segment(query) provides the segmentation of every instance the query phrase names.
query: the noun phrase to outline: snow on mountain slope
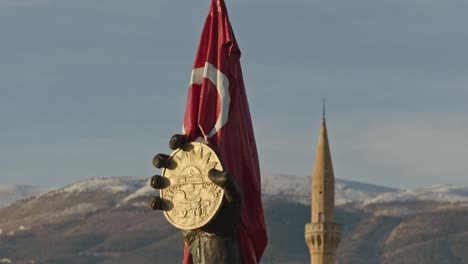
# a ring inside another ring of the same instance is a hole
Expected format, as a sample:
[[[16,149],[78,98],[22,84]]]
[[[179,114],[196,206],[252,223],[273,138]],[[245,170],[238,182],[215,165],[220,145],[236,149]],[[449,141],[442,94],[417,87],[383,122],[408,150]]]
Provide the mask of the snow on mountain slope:
[[[137,190],[123,199],[122,202],[125,203],[129,202],[130,201],[135,200],[140,198],[149,199],[149,197],[152,197],[160,193],[158,192],[160,191],[156,190],[150,186],[150,180],[149,178],[143,186],[142,186]]]
[[[468,202],[468,186],[459,186],[441,185],[425,188],[400,190],[359,182],[337,179],[335,186],[335,205],[343,205],[347,204],[364,205],[380,204],[396,202],[430,201],[455,203],[460,202]],[[55,195],[67,195],[103,191],[115,199],[117,204],[132,204],[137,205],[160,192],[150,187],[149,180],[135,177],[109,177],[105,178],[93,178],[41,194],[37,198],[46,198]],[[262,178],[262,194],[266,197],[279,197],[289,201],[305,204],[310,204],[311,186],[311,177],[303,177],[280,175],[267,175]],[[17,200],[37,195],[46,189],[28,186],[0,186],[0,208],[8,205]]]
[[[83,192],[104,191],[115,193],[132,193],[145,185],[145,180],[135,177],[106,177],[102,178],[94,178],[88,179],[78,183],[72,184],[45,194],[45,196],[58,194],[62,193],[67,194],[78,194]]]
[[[441,203],[461,203],[468,202],[468,186],[438,185],[431,187],[401,190],[375,185],[348,180],[336,179],[335,188],[335,205],[354,204],[360,204],[365,205],[389,203],[400,202],[433,201]],[[265,195],[281,196],[290,201],[295,201],[304,204],[310,204],[311,182],[311,177],[304,177],[277,175],[273,176],[269,175],[262,178],[262,190]]]
[[[265,196],[278,196],[283,198],[289,201],[295,201],[304,204],[310,204],[310,199],[311,179],[306,177],[300,177],[281,175],[270,175],[262,177],[262,194]]]
[[[281,196],[290,201],[295,201],[304,204],[310,204],[311,190],[311,177],[303,177],[280,175],[269,175],[262,178],[262,192],[266,195]],[[361,203],[374,198],[384,193],[393,192],[398,191],[395,189],[352,181],[337,179],[335,185],[335,201],[336,205],[340,205],[352,203]]]
[[[38,187],[19,185],[14,185],[12,186],[0,186],[0,208],[3,207],[7,206],[14,202],[18,200],[25,199],[39,194],[48,190],[49,189]]]
[[[378,196],[365,202],[365,205],[388,203],[399,202],[429,201],[444,202],[451,203],[464,202],[468,202],[468,186],[439,185],[426,188],[409,189],[396,192],[385,193]]]
[[[126,204],[138,200],[146,200],[160,192],[150,187],[149,183],[149,179],[145,179],[130,177],[112,177],[110,178],[95,178],[67,186],[57,190],[53,193],[74,193],[87,192],[97,190],[105,190],[113,192],[122,192],[127,193],[126,197],[119,202]],[[310,204],[311,181],[311,177],[300,177],[280,175],[269,175],[262,178],[262,193],[266,196],[281,196],[290,201],[298,202],[304,204]],[[397,190],[369,184],[343,180],[337,180],[336,187],[336,205],[352,203],[360,203],[376,197],[381,194],[387,192],[395,191]]]
[[[335,185],[335,201],[336,205],[339,205],[351,203],[361,203],[369,200],[384,194],[396,192],[398,190],[386,187],[364,183],[353,181],[337,179]]]

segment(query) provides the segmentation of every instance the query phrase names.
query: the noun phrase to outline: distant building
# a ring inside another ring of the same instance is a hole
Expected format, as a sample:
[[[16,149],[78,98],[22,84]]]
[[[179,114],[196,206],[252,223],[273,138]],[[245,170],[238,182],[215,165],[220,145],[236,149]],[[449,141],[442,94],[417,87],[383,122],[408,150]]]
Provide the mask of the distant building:
[[[311,264],[335,264],[336,250],[341,238],[341,226],[335,222],[335,210],[334,191],[335,179],[334,175],[325,121],[324,115],[322,122],[317,149],[315,162],[313,171],[312,180],[311,223],[307,223],[305,227],[305,239],[310,251],[311,259]]]

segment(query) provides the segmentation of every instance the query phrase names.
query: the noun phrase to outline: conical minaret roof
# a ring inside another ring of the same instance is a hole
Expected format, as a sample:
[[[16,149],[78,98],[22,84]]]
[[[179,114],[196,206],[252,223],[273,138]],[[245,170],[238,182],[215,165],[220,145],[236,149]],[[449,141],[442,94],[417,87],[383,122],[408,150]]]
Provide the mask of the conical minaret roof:
[[[329,144],[327,131],[325,118],[323,118],[322,121],[317,148],[315,162],[314,164],[313,177],[326,178],[334,178],[334,175],[332,162]]]

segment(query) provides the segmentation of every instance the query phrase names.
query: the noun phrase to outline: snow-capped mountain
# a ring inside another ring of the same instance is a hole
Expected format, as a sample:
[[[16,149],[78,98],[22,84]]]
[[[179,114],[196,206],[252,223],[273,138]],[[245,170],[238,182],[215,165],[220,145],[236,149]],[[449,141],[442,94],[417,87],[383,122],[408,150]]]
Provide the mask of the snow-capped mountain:
[[[335,188],[335,204],[338,206],[348,204],[361,205],[365,206],[370,205],[390,203],[419,202],[460,203],[468,203],[468,186],[439,185],[423,188],[407,189],[401,190],[370,184],[355,181],[336,179]],[[277,175],[263,177],[262,182],[262,191],[264,195],[280,196],[285,200],[298,202],[304,204],[310,204],[311,186],[311,177],[302,177]]]
[[[269,175],[262,178],[262,191],[264,195],[280,196],[285,199],[305,204],[310,204],[311,190],[311,177],[303,177],[279,175]],[[359,204],[375,198],[383,194],[396,192],[398,190],[381,186],[346,180],[337,179],[335,185],[335,201],[336,205],[353,204]]]
[[[267,197],[269,196],[280,197],[291,202],[297,202],[303,204],[310,204],[311,186],[311,177],[301,177],[282,175],[269,175],[262,178],[262,194]],[[391,192],[395,192],[398,190],[385,187],[352,181],[338,179],[336,183],[336,205],[351,204],[349,203],[357,204],[362,203],[386,193]],[[145,199],[157,193],[157,191],[151,188],[148,181],[145,185],[142,181],[137,184],[142,184],[140,188],[133,192],[121,201],[127,203],[144,197]],[[133,186],[136,187],[137,183]]]
[[[110,195],[114,195],[116,205],[127,204],[146,206],[146,202],[151,196],[158,195],[158,191],[151,188],[149,184],[149,179],[143,179],[135,177],[109,177],[105,178],[94,178],[45,192],[47,189],[29,186],[0,186],[0,207],[6,206],[18,200],[38,195],[38,199],[58,195],[75,196],[81,193],[89,193],[98,191]],[[335,186],[335,202],[337,206],[349,204],[366,206],[378,204],[423,201],[433,201],[443,203],[451,203],[468,202],[468,186],[462,186],[440,185],[424,188],[400,190],[371,184],[347,180],[337,179]],[[262,194],[266,197],[277,197],[288,201],[304,204],[310,204],[311,190],[311,177],[305,177],[281,175],[267,175],[262,178]]]
[[[13,185],[11,186],[0,186],[0,208],[3,207],[7,206],[16,201],[19,200],[31,197],[39,194],[48,190],[49,189],[39,187],[19,185]]]
[[[135,177],[104,177],[102,178],[93,178],[89,179],[57,189],[47,193],[42,194],[45,195],[68,194],[78,194],[83,192],[104,191],[115,193],[128,193],[134,192],[144,186],[147,180]]]
[[[110,177],[89,179],[22,200],[0,209],[0,261],[5,258],[13,263],[156,263],[175,263],[182,258],[181,234],[168,223],[161,212],[155,212],[148,207],[149,198],[160,193],[149,186],[149,179],[129,177]],[[468,254],[464,249],[468,240],[468,187],[442,186],[408,190],[399,190],[357,182],[336,179],[336,218],[343,227],[343,237],[336,258],[342,264],[371,263],[468,263]],[[263,259],[265,263],[306,263],[310,257],[303,239],[303,225],[310,220],[310,199],[311,177],[277,176],[266,175],[262,178],[263,202],[269,235],[269,244]]]
[[[446,203],[455,203],[468,202],[468,186],[439,185],[436,185],[431,187],[423,188],[410,189],[384,193],[374,198],[365,201],[365,205],[388,203],[401,202],[429,201],[441,202]]]

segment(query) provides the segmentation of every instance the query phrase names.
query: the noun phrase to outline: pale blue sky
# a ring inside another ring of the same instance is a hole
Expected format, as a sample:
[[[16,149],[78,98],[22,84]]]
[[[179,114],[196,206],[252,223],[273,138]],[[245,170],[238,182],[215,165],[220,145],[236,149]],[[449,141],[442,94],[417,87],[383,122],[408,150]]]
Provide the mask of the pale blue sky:
[[[305,0],[232,0],[227,2],[232,24],[243,54],[242,61],[263,173],[280,173],[296,175],[311,175],[320,123],[322,97],[327,97],[328,125],[336,177],[396,187],[411,187],[438,184],[468,184],[468,30],[468,2],[463,0],[327,0],[323,1]],[[23,184],[59,186],[91,177],[128,175],[146,177],[159,172],[151,166],[152,157],[159,152],[168,152],[167,141],[172,134],[180,131],[185,105],[189,76],[210,1],[136,0],[0,0],[0,184]]]

